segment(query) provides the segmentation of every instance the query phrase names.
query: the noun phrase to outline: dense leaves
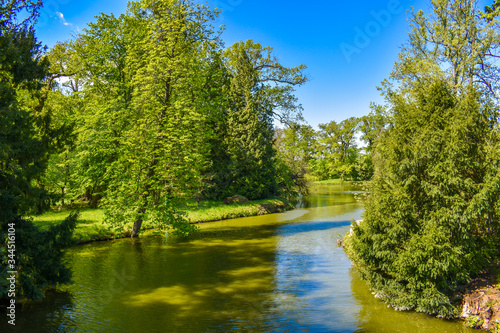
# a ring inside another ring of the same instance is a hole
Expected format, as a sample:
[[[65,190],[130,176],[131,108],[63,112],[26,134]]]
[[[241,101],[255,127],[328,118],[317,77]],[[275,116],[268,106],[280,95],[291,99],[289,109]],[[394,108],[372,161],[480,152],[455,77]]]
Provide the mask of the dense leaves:
[[[457,291],[473,277],[488,267],[492,259],[498,255],[500,226],[499,222],[500,194],[499,182],[500,140],[498,121],[498,106],[496,97],[498,72],[494,60],[498,43],[498,32],[492,31],[494,23],[477,22],[476,1],[432,1],[434,13],[427,17],[421,11],[413,16],[409,43],[402,51],[390,79],[384,82],[384,91],[390,112],[390,123],[383,131],[374,148],[373,161],[375,171],[363,222],[353,227],[353,233],[347,240],[347,251],[377,295],[398,309],[411,309],[447,317],[456,316],[456,309],[452,301]]]
[[[465,95],[454,96],[447,84],[437,81],[421,89],[414,99],[400,96],[394,101],[394,126],[383,135],[374,155],[375,175],[370,188],[371,195],[366,207],[365,218],[362,224],[354,229],[354,236],[350,238],[348,249],[350,254],[365,276],[384,299],[397,308],[414,308],[419,311],[448,316],[455,315],[449,297],[472,276],[486,267],[490,258],[497,253],[499,230],[498,209],[499,195],[498,184],[499,138],[496,129],[492,129],[490,122],[491,110],[486,106],[481,105],[478,93],[472,89]]]
[[[0,303],[8,299],[6,278],[11,276],[7,271],[15,271],[16,298],[40,299],[43,295],[41,290],[48,286],[69,282],[70,273],[62,262],[63,248],[69,245],[77,216],[71,215],[65,222],[46,231],[41,231],[28,219],[21,217],[22,214],[40,212],[47,208],[50,201],[47,193],[39,181],[47,166],[50,153],[60,146],[61,135],[64,131],[63,127],[53,126],[52,115],[44,106],[46,90],[43,89],[47,76],[48,62],[42,55],[42,48],[36,40],[34,32],[30,25],[40,4],[28,1],[3,2],[0,10],[0,245],[1,276]],[[28,18],[21,22],[16,21],[17,14]]]

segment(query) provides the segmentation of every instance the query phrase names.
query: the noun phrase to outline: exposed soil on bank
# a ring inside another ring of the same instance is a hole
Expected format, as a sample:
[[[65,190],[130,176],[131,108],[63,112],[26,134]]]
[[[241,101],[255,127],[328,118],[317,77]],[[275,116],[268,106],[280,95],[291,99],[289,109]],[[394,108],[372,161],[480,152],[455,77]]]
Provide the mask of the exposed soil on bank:
[[[490,273],[485,273],[471,281],[464,291],[465,292],[459,296],[462,298],[462,304],[460,318],[465,320],[468,326],[479,329],[487,330],[492,332],[499,333],[500,331],[500,285],[494,275]]]

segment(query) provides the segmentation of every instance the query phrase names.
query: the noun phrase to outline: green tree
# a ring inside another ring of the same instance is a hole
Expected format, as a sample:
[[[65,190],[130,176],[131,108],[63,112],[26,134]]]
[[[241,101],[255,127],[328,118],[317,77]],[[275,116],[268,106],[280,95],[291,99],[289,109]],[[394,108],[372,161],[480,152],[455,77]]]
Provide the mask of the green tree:
[[[219,47],[219,43],[210,24],[218,13],[189,1],[153,1],[145,0],[139,3],[131,3],[129,9],[131,36],[140,36],[139,42],[129,44],[127,51],[127,71],[131,76],[132,98],[125,116],[130,125],[126,126],[120,140],[120,155],[112,165],[113,172],[107,198],[107,213],[110,220],[120,224],[129,221],[135,221],[130,236],[136,237],[145,219],[157,221],[162,225],[173,223],[177,226],[184,225],[184,232],[192,230],[187,220],[183,225],[181,216],[173,211],[172,201],[181,197],[192,198],[204,184],[203,176],[209,168],[209,139],[213,134],[213,129],[206,126],[211,112],[216,112],[211,108],[204,89],[210,67],[207,61]]]
[[[401,94],[394,95],[392,100],[394,126],[383,134],[374,153],[375,174],[370,187],[371,194],[367,203],[363,222],[354,228],[354,234],[348,239],[347,250],[361,272],[369,281],[380,297],[395,307],[401,309],[412,309],[451,318],[456,314],[450,299],[460,286],[486,267],[491,256],[497,254],[500,226],[498,220],[500,187],[498,131],[491,127],[491,107],[481,103],[481,95],[471,87],[467,93],[456,96],[450,86],[438,78],[421,87],[413,95]]]
[[[499,0],[495,0],[491,6],[486,6],[485,8],[485,12],[480,14],[482,15],[481,16],[488,21],[491,21],[497,17],[500,13],[500,2]]]
[[[69,282],[70,272],[62,263],[62,249],[71,242],[71,237],[76,221],[76,215],[72,215],[59,225],[44,231],[37,229],[30,220],[21,217],[22,214],[44,211],[49,202],[45,189],[37,184],[47,165],[49,152],[57,146],[59,129],[52,125],[50,112],[44,107],[47,91],[43,89],[48,71],[48,63],[46,58],[42,56],[42,47],[36,40],[32,24],[41,3],[32,1],[11,1],[0,5],[0,245],[0,260],[2,264],[0,271],[0,299],[2,303],[8,301],[7,277],[12,277],[7,271],[17,271],[16,280],[16,298],[40,299],[43,295],[42,291],[46,286]],[[27,18],[20,23],[17,21],[18,15]],[[15,237],[15,249],[10,245]]]
[[[293,95],[293,87],[305,83],[308,79],[303,75],[304,65],[292,68],[283,67],[272,53],[272,48],[249,41],[236,43],[225,52],[227,66],[231,79],[229,96],[230,102],[230,109],[228,115],[226,146],[229,156],[227,195],[240,194],[252,199],[263,198],[278,194],[278,185],[276,181],[275,151],[273,147],[273,118],[277,117],[285,121],[298,113],[301,109],[300,105],[296,105],[296,99]]]
[[[358,180],[369,180],[373,175],[374,171],[372,157],[372,153],[385,128],[389,126],[389,118],[385,109],[384,106],[372,103],[370,107],[371,109],[370,113],[360,118],[359,129],[361,133],[361,138],[366,145],[360,152],[356,162],[356,172]]]
[[[51,151],[47,168],[40,180],[44,188],[52,194],[54,203],[60,202],[62,205],[73,200],[79,195],[76,173],[76,132],[75,128],[77,116],[83,112],[83,100],[78,93],[82,88],[75,76],[78,67],[74,50],[66,43],[59,43],[51,49],[47,56],[50,63],[48,78],[43,95],[45,112],[51,115],[51,122],[54,128],[59,128],[59,137],[57,149]]]
[[[498,31],[492,22],[488,24],[478,20],[475,1],[448,1],[434,0],[432,15],[426,16],[421,11],[413,15],[409,44],[403,48],[389,81],[385,81],[383,90],[388,102],[391,124],[382,134],[373,152],[375,171],[363,222],[353,229],[354,234],[347,241],[347,250],[364,275],[383,299],[397,308],[408,308],[452,318],[456,312],[450,299],[459,286],[484,269],[493,255],[497,255],[499,224],[499,141],[497,103],[495,97],[498,87],[498,70],[494,61],[498,40]]]
[[[308,193],[306,178],[306,174],[309,173],[309,163],[313,156],[315,147],[316,133],[310,125],[292,122],[283,129],[275,128],[275,140],[274,144],[277,152],[277,162],[283,164],[282,168],[278,168],[278,175],[281,175],[279,182],[280,192],[284,191],[290,194],[284,196],[294,196],[298,193],[305,195]]]
[[[372,109],[368,115],[364,116],[359,119],[359,129],[361,133],[361,139],[365,142],[366,146],[366,151],[371,152],[375,148],[377,139],[381,136],[383,131],[389,123],[389,117],[387,116],[387,112],[383,106],[372,103],[370,107]]]
[[[222,52],[217,50],[207,59],[206,70],[207,74],[203,90],[201,93],[207,102],[205,106],[211,110],[207,114],[205,128],[212,130],[211,135],[207,137],[207,141],[209,149],[208,156],[209,163],[208,167],[202,174],[204,181],[200,190],[197,194],[197,199],[222,199],[226,193],[226,189],[230,181],[229,173],[230,159],[226,144],[226,139],[228,135],[228,126],[230,105],[230,101],[228,97],[230,89],[230,77],[224,61]]]
[[[429,76],[439,77],[448,81],[453,88],[457,92],[473,84],[484,93],[492,97],[498,97],[498,78],[499,69],[496,63],[498,48],[500,44],[498,20],[487,22],[479,19],[477,7],[477,0],[432,0],[433,12],[429,15],[425,15],[424,11],[412,12],[411,25],[411,31],[409,35],[409,42],[403,47],[391,76],[397,83],[397,87],[412,91],[415,84],[419,85]],[[392,93],[393,87],[387,80],[384,84],[386,93]]]
[[[329,170],[329,174],[330,178],[339,177],[343,180],[346,176],[350,178],[354,178],[355,162],[357,156],[356,135],[359,123],[359,119],[355,117],[351,117],[339,123],[332,121],[326,124],[319,124],[320,130],[318,134],[319,138],[319,153],[318,157],[325,160]]]
[[[124,15],[117,17],[113,15],[101,14],[75,41],[69,44],[69,58],[68,62],[69,72],[75,73],[70,77],[71,91],[77,100],[82,100],[79,112],[75,113],[74,121],[77,125],[75,129],[76,141],[71,161],[74,171],[72,180],[76,187],[75,191],[91,203],[93,207],[97,206],[99,201],[105,194],[112,181],[113,165],[122,153],[122,139],[126,130],[130,125],[129,111],[132,103],[132,78],[135,73],[128,68],[127,59],[127,53],[132,45],[139,42],[144,33],[133,30],[135,20]]]

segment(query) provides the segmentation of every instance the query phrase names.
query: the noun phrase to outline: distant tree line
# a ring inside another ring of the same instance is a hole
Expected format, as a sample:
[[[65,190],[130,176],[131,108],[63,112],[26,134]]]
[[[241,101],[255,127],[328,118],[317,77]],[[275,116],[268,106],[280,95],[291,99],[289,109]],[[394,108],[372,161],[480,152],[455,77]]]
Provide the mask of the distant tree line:
[[[372,104],[370,113],[360,118],[351,117],[339,122],[333,121],[323,124],[319,124],[319,129],[315,131],[313,127],[302,122],[293,122],[284,127],[275,129],[276,147],[279,159],[285,163],[294,174],[295,179],[312,179],[316,180],[339,179],[349,181],[365,181],[371,179],[374,171],[372,159],[372,153],[385,128],[390,125],[390,119],[383,106]],[[301,189],[306,187],[305,181]]]

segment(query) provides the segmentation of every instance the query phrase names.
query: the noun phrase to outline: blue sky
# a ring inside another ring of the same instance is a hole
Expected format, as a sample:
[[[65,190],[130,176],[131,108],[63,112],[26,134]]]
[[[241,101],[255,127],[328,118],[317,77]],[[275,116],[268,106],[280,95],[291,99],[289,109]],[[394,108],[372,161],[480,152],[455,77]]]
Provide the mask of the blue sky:
[[[223,38],[227,47],[237,41],[251,39],[264,45],[274,47],[275,54],[285,66],[308,65],[307,74],[311,81],[297,89],[296,94],[304,108],[304,118],[313,126],[333,120],[339,121],[352,116],[361,116],[368,113],[370,102],[384,102],[376,88],[389,74],[397,58],[400,46],[406,42],[409,31],[406,12],[411,7],[429,12],[431,0],[359,0],[355,2],[341,1],[290,1],[276,0],[272,1],[256,0],[205,0],[210,7],[217,7],[223,10],[218,23],[226,26]],[[45,5],[37,26],[37,36],[42,43],[50,47],[57,42],[70,39],[80,31],[101,12],[119,14],[126,11],[126,0],[88,0],[84,1],[64,0],[44,0]]]

